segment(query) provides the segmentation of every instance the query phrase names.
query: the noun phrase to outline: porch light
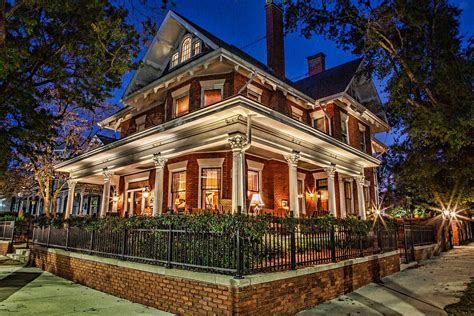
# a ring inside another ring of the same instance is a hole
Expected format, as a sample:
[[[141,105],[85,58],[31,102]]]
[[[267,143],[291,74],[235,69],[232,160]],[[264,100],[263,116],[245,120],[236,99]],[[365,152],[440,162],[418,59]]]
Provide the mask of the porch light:
[[[254,206],[255,211],[257,211],[258,212],[262,207],[263,209],[264,204],[262,199],[260,195],[261,194],[255,193],[252,196],[250,203],[250,206]]]
[[[149,197],[150,193],[150,190],[148,186],[146,186],[143,192],[143,196],[145,199]]]
[[[310,198],[313,198],[314,197],[314,193],[312,192],[310,192],[309,195]]]

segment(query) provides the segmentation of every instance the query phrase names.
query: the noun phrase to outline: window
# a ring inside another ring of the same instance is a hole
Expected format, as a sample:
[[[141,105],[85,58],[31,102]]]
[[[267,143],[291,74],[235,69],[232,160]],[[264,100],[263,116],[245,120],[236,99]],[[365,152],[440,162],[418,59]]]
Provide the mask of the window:
[[[191,58],[191,37],[188,37],[183,40],[181,50],[181,62],[183,62]]]
[[[178,172],[172,172],[171,189],[171,200],[172,204],[176,206],[177,210],[180,211],[184,210],[186,205],[186,171],[182,171]]]
[[[348,214],[354,214],[354,211],[352,205],[352,187],[351,182],[345,180],[344,185],[345,204],[346,212]]]
[[[325,118],[323,117],[318,118],[314,119],[313,124],[314,128],[315,128],[320,131],[325,132],[326,132],[325,127]]]
[[[209,90],[204,90],[203,95],[203,106],[205,107],[213,104],[218,102],[222,100],[222,90],[220,89],[207,89]]]
[[[257,194],[260,193],[260,186],[259,171],[253,170],[248,170],[247,179],[247,193],[248,199],[252,199],[253,194]]]
[[[179,59],[179,53],[177,52],[172,55],[171,64],[170,68],[171,67],[172,68],[178,65]]]
[[[193,55],[196,55],[200,53],[201,51],[201,42],[199,41],[195,41],[193,45]]]
[[[146,115],[142,115],[142,116],[136,118],[135,121],[136,127],[136,131],[139,132],[145,130],[145,127]]]
[[[180,116],[188,113],[189,109],[189,95],[185,95],[175,99],[175,117],[179,117]]]
[[[366,136],[366,129],[364,125],[359,124],[359,139],[360,147],[361,151],[365,152],[367,151]]]
[[[348,115],[341,113],[341,138],[343,142],[347,144],[349,143],[348,132]]]
[[[366,211],[368,211],[369,210],[371,206],[370,195],[370,187],[366,185],[363,187],[364,197]]]
[[[219,202],[220,195],[221,191],[221,168],[202,168],[201,171],[201,196],[202,200],[201,202],[202,208],[207,209],[217,209]]]
[[[317,210],[320,211],[328,211],[328,180],[326,179],[318,179],[320,180],[316,180],[317,202]]]

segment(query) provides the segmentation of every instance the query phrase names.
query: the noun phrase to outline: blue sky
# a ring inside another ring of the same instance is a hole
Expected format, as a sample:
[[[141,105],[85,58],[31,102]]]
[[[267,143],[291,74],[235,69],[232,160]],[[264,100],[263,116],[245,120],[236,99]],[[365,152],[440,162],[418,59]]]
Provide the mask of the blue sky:
[[[181,14],[200,26],[224,40],[240,48],[261,38],[265,35],[265,21],[264,0],[228,0],[224,1],[208,0],[174,0],[176,5],[174,9]],[[285,52],[286,76],[291,80],[303,78],[307,73],[306,57],[321,51],[326,54],[326,67],[329,68],[356,58],[348,52],[338,48],[334,43],[321,37],[314,37],[308,40],[296,33],[285,36]],[[457,0],[452,2],[459,6],[463,11],[461,18],[461,31],[466,37],[473,34],[474,26],[474,0]],[[266,59],[266,51],[265,40],[262,40],[242,50],[265,63]],[[132,74],[128,74],[124,77],[122,87],[116,91],[112,100],[117,103],[123,93]],[[383,141],[391,144],[394,134],[378,137]],[[160,24],[165,14],[156,16],[156,23]],[[383,85],[378,83],[379,92],[383,100]]]

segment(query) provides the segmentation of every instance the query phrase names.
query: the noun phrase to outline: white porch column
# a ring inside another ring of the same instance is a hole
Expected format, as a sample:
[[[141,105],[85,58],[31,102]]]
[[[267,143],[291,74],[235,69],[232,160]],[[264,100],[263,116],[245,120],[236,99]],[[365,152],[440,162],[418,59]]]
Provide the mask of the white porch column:
[[[366,218],[365,201],[364,192],[363,188],[365,183],[365,177],[362,175],[355,177],[356,181],[358,198],[358,204],[359,214],[362,220],[365,220]]]
[[[155,166],[154,190],[153,203],[153,216],[156,216],[158,214],[162,214],[163,202],[163,194],[164,170],[166,163],[168,159],[161,156],[161,153],[157,153],[153,155],[153,159]]]
[[[345,201],[345,196],[344,179],[339,175],[339,180],[338,178],[339,186],[339,190],[340,204],[340,208],[341,218],[345,218],[347,215]]]
[[[101,207],[100,212],[100,217],[105,217],[107,212],[108,212],[110,199],[110,182],[112,174],[113,174],[108,168],[104,168],[103,171],[103,175],[104,183],[103,190]]]
[[[244,184],[245,177],[244,173],[245,169],[244,162],[245,164],[245,153],[243,149],[247,144],[247,137],[242,134],[234,134],[228,137],[228,141],[231,147],[233,155],[232,180],[232,212],[236,214],[240,208],[240,213],[246,213],[245,182]]]
[[[285,160],[287,160],[289,169],[289,202],[290,208],[294,213],[294,217],[300,217],[299,203],[298,198],[298,177],[297,170],[298,162],[300,157],[299,153],[295,151],[291,154],[285,156]]]
[[[65,214],[64,218],[67,219],[71,216],[73,207],[74,197],[74,192],[77,181],[75,180],[69,179],[68,182],[68,192],[66,206]]]
[[[78,211],[76,215],[82,215],[83,206],[84,196],[84,188],[82,188],[80,194],[80,200],[79,207]]]
[[[336,203],[335,182],[335,178],[336,166],[332,165],[323,169],[327,172],[328,180],[328,195],[329,203],[328,207],[331,214],[335,217],[337,217],[336,207]]]

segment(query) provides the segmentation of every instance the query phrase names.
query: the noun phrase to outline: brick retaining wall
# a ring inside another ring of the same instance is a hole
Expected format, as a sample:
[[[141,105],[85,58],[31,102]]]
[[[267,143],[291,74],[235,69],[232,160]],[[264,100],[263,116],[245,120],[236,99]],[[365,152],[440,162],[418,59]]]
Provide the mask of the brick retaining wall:
[[[11,246],[11,242],[9,241],[0,241],[0,255],[7,255],[5,254],[9,253]]]
[[[238,315],[292,314],[343,294],[390,274],[399,271],[399,255],[397,251],[390,253],[290,271],[251,275],[237,281],[230,276],[171,269],[161,267],[87,255],[35,246],[31,250],[31,262],[35,266],[65,278],[104,292],[173,313],[191,315],[205,314]]]

